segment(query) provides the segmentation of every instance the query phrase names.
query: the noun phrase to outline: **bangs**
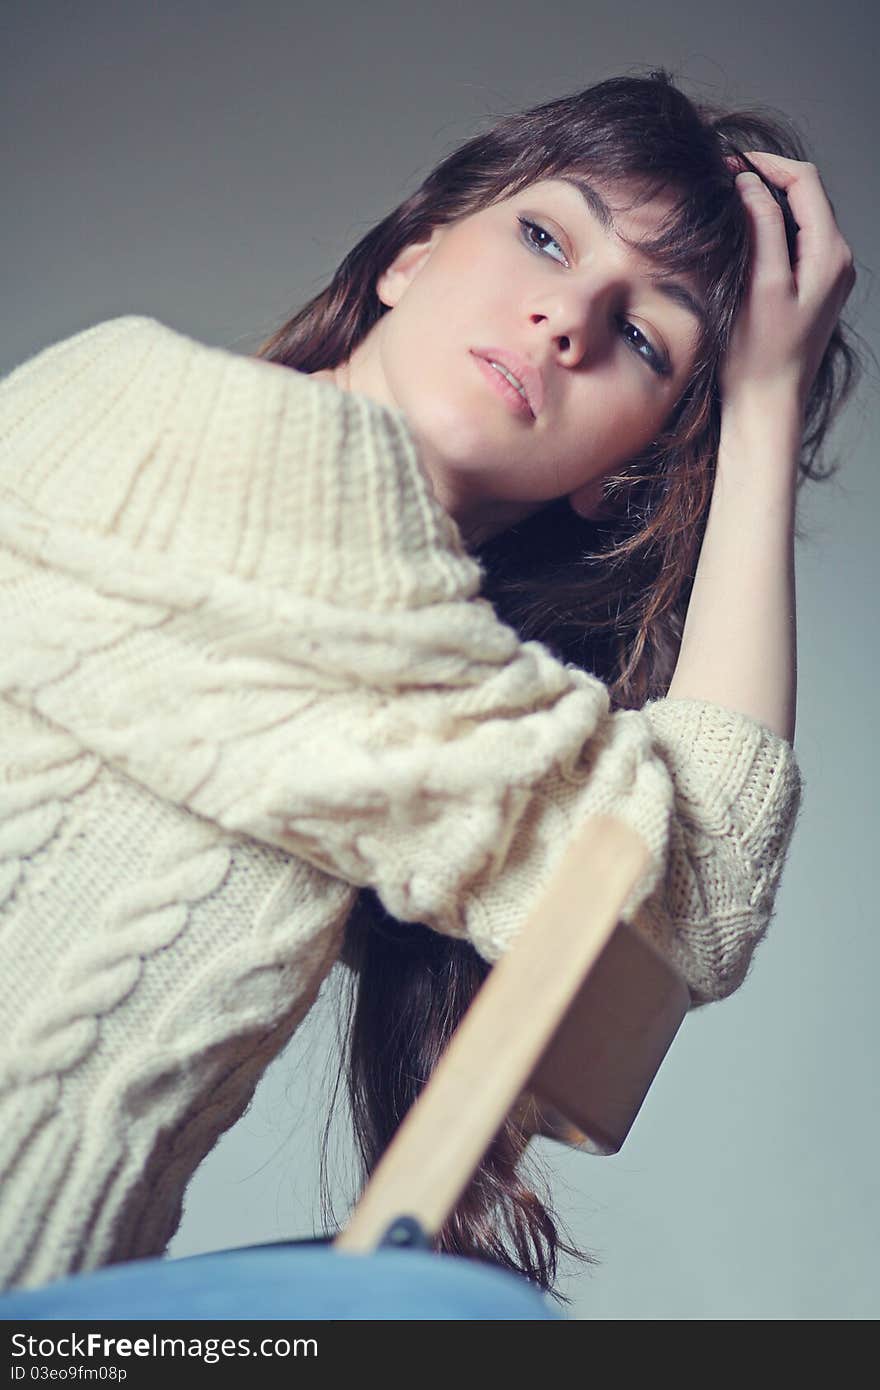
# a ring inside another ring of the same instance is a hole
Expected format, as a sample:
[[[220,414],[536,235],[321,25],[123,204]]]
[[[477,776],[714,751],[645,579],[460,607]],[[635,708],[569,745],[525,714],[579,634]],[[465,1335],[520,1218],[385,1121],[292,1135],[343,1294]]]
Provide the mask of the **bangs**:
[[[746,249],[742,211],[727,178],[707,178],[683,187],[679,174],[645,176],[641,170],[623,176],[581,167],[574,169],[569,168],[544,177],[562,177],[575,184],[589,203],[601,185],[601,197],[608,193],[629,195],[627,200],[615,195],[615,204],[623,211],[638,209],[668,194],[671,200],[670,208],[660,217],[657,232],[653,237],[629,238],[618,232],[621,240],[652,264],[663,276],[690,275],[711,300],[711,290],[721,282],[729,283],[732,268],[740,264]]]

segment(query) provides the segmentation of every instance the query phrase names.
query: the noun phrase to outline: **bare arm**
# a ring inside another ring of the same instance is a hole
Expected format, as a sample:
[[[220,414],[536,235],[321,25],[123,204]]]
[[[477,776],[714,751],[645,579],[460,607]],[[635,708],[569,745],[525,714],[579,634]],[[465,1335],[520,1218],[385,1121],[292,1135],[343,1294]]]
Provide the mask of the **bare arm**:
[[[678,662],[667,696],[708,700],[755,718],[790,743],[794,742],[796,707],[796,619],[794,545],[794,512],[796,468],[801,435],[800,416],[795,404],[781,399],[778,406],[724,414],[714,492],[686,619]]]
[[[754,717],[793,745],[796,707],[796,628],[794,547],[795,495],[805,402],[844,302],[855,282],[852,252],[843,239],[815,165],[750,150],[747,155],[768,181],[785,190],[798,229],[794,265],[790,261],[781,211],[768,189],[752,174],[736,180],[748,214],[752,249],[749,282],[721,373],[722,419],[715,485],[676,668],[667,696],[704,699]]]

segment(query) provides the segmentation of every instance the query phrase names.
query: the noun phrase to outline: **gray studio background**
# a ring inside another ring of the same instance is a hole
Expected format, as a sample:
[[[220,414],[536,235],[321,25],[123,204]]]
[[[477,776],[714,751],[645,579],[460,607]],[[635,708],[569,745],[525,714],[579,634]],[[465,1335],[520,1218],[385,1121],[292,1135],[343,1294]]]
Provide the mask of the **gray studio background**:
[[[3,6],[3,325],[0,372],[42,347],[109,316],[143,312],[208,343],[245,352],[319,289],[365,230],[413,190],[431,166],[484,121],[626,71],[668,65],[691,96],[734,105],[761,103],[790,115],[806,139],[855,255],[860,278],[845,317],[877,348],[876,17],[860,0],[724,4],[695,0],[675,6],[506,0],[469,4],[245,3],[10,0]],[[878,848],[877,662],[878,380],[869,360],[867,380],[829,442],[846,463],[834,482],[811,486],[799,520],[809,535],[798,546],[799,701],[795,744],[805,782],[804,803],[769,934],[741,991],[685,1021],[621,1154],[601,1160],[541,1140],[535,1147],[573,1237],[601,1257],[600,1266],[569,1268],[560,1285],[577,1319],[844,1319],[877,1317],[878,1141],[876,1007],[880,961],[875,907]],[[190,1186],[172,1257],[319,1231],[318,1152],[332,1079],[338,966],[310,1017],[266,1075],[248,1112],[210,1154]],[[332,1190],[342,1218],[354,1174],[342,1107],[333,1138]]]

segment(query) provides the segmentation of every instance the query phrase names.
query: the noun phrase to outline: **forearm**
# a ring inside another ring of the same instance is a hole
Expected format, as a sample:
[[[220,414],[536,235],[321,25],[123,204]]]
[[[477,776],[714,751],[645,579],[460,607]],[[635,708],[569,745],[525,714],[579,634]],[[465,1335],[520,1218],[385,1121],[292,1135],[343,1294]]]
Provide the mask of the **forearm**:
[[[801,417],[793,407],[768,408],[723,416],[716,482],[684,628],[678,663],[667,696],[706,700],[753,717],[793,745],[796,713],[796,620],[794,542],[795,483],[802,430]]]

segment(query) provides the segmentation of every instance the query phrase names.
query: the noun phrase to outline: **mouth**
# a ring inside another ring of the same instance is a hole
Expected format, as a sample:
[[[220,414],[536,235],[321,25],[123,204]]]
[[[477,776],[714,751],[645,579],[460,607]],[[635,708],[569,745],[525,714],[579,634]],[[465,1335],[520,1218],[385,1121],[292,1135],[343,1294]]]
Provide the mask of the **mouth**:
[[[498,347],[471,349],[472,355],[485,362],[518,393],[527,408],[532,419],[536,419],[543,405],[543,380],[539,370],[511,351]]]

